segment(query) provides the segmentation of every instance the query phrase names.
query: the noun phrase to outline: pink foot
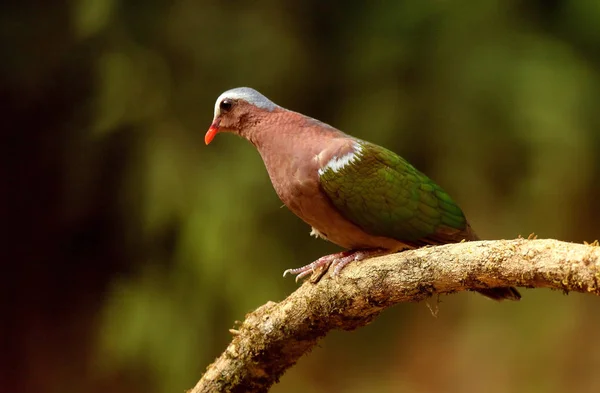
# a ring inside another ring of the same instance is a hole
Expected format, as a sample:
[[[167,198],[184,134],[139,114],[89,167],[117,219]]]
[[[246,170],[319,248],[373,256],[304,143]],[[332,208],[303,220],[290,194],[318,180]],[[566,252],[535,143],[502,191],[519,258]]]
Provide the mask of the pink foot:
[[[297,275],[296,277],[296,281],[314,273],[320,269],[323,273],[331,267],[333,270],[331,275],[336,276],[349,262],[360,261],[372,257],[385,254],[386,251],[379,249],[374,249],[372,250],[366,250],[346,251],[328,255],[322,257],[309,264],[299,268],[286,270],[283,274],[284,278],[288,273]]]

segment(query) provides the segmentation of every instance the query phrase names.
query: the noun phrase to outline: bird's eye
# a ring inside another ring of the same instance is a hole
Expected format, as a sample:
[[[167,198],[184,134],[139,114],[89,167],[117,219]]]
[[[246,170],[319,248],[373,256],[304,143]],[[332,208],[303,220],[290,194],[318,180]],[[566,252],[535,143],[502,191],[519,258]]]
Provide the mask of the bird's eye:
[[[231,109],[233,105],[233,101],[229,99],[223,99],[220,104],[220,108],[222,112],[227,112]]]

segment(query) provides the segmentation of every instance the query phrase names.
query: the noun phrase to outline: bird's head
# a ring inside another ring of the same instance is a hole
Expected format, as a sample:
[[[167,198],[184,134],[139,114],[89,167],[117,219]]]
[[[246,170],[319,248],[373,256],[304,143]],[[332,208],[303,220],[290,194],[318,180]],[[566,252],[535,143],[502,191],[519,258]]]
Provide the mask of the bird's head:
[[[259,113],[265,111],[271,112],[279,107],[256,90],[246,87],[241,87],[226,91],[219,96],[215,104],[213,121],[208,131],[205,136],[205,142],[208,146],[218,132],[231,132],[240,134],[243,129],[249,125],[248,123],[255,121]]]

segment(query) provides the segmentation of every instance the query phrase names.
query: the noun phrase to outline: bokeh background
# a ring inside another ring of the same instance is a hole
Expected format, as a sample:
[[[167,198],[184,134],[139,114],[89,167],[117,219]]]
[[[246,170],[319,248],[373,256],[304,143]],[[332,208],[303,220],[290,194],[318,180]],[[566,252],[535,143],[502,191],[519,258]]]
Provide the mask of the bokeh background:
[[[593,0],[454,0],[393,1],[385,2],[310,1],[86,0],[57,1],[3,1],[0,14],[2,143],[3,249],[1,281],[0,388],[3,392],[181,392],[193,386],[207,365],[226,348],[234,322],[265,302],[281,300],[296,288],[293,278],[281,279],[283,269],[302,265],[339,248],[308,236],[309,228],[280,204],[257,153],[247,141],[220,134],[208,148],[202,138],[212,119],[214,100],[224,90],[239,86],[253,86],[279,104],[337,126],[347,132],[393,149],[435,179],[459,202],[482,238],[495,239],[530,235],[580,242],[600,239],[600,2]],[[426,303],[399,305],[357,332],[334,332],[284,376],[272,392],[600,392],[600,298],[545,290],[523,290],[522,302],[497,304],[469,292],[430,300],[429,306],[439,309],[435,318]]]

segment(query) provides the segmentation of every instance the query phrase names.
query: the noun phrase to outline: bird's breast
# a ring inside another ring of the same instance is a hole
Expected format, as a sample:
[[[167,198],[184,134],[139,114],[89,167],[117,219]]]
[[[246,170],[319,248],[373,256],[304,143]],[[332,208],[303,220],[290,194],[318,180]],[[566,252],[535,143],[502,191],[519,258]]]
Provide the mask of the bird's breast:
[[[265,161],[274,189],[283,203],[296,215],[313,228],[312,233],[344,248],[351,249],[381,248],[395,250],[403,248],[403,244],[396,240],[368,234],[353,223],[342,216],[334,206],[320,187],[318,171],[320,167],[318,153],[309,159],[313,162],[309,166],[305,160],[302,165],[291,157],[287,160],[279,160]]]

